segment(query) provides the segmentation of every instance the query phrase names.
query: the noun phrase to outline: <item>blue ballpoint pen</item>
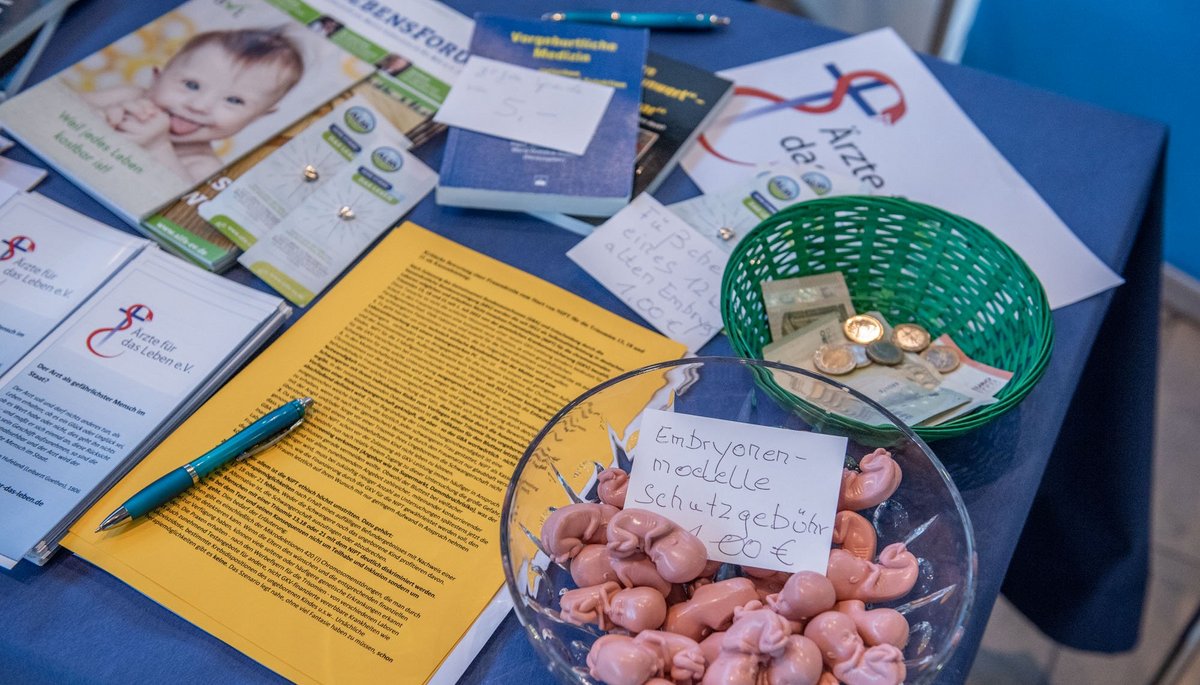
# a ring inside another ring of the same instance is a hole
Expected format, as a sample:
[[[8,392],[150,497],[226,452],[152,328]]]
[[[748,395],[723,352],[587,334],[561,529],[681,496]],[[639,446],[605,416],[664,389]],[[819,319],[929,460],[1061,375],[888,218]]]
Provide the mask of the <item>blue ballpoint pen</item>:
[[[235,459],[241,461],[275,444],[302,423],[308,408],[314,401],[306,397],[289,402],[259,419],[196,459],[168,473],[139,491],[103,520],[96,531],[107,530],[127,521],[144,515],[195,485],[222,466]]]
[[[609,24],[636,27],[701,30],[710,29],[730,24],[730,18],[707,13],[685,12],[680,13],[662,12],[571,11],[546,13],[542,15],[542,20]]]

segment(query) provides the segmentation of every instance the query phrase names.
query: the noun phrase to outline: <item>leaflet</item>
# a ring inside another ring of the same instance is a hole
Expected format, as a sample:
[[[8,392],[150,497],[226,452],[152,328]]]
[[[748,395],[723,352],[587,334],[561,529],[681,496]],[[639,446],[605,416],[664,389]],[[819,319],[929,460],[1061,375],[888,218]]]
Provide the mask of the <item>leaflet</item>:
[[[287,216],[289,220],[277,227],[238,258],[240,262],[295,304],[305,307],[321,292],[373,242],[431,191],[437,182],[437,174],[415,157],[400,148],[401,140],[381,138],[374,149],[366,149],[358,163],[345,168]]]
[[[366,157],[383,139],[401,149],[411,148],[411,142],[393,126],[362,96],[354,96],[342,103],[260,161],[213,199],[199,206],[199,213],[242,249],[247,249],[346,169]]]
[[[306,0],[311,9],[326,13],[310,22],[310,28],[315,28],[323,18],[336,18],[335,23],[342,22],[362,37],[380,46],[397,46],[402,55],[388,54],[380,56],[375,65],[424,97],[435,98],[440,90],[442,99],[467,61],[469,44],[474,25],[471,19],[444,3],[427,0],[404,0],[391,6],[382,2],[363,2],[359,0]],[[417,87],[417,74],[408,73],[415,62],[425,87]]]
[[[763,165],[754,170],[753,174],[719,190],[670,205],[666,208],[687,222],[726,253],[732,253],[734,248],[748,232],[764,220],[788,206],[820,197],[856,194],[871,194],[871,188],[844,175],[783,163]]]
[[[0,378],[0,565],[10,568],[24,555],[44,562],[64,526],[151,447],[161,428],[179,419],[179,409],[201,399],[212,375],[225,371],[265,324],[281,316],[279,300],[203,271],[156,249],[145,249],[19,363]]]
[[[114,229],[39,195],[17,193],[0,207],[0,374],[8,370],[118,269],[149,242]]]

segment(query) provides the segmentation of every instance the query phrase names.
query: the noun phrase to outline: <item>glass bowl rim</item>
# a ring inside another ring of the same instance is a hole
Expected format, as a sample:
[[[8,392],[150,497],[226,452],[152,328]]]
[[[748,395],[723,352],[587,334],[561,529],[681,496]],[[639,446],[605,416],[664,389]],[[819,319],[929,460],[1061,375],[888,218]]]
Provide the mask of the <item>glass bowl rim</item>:
[[[978,571],[976,546],[973,525],[959,489],[942,462],[923,439],[892,413],[869,397],[828,377],[786,364],[746,357],[712,355],[684,357],[645,365],[610,378],[585,391],[554,414],[531,441],[514,469],[505,491],[500,520],[500,551],[506,586],[524,633],[529,640],[534,612],[524,605],[524,597],[519,591],[509,558],[510,540],[508,521],[512,511],[516,483],[538,447],[551,430],[561,419],[590,398],[611,387],[631,378],[670,368],[709,363],[776,369],[804,376],[837,388],[864,402],[893,423],[895,429],[919,446],[947,488],[963,526],[966,560],[963,600],[955,616],[956,631],[936,656],[936,672],[943,668],[960,641],[966,617],[974,605]],[[532,639],[534,650],[550,662],[552,671],[571,670],[557,654],[543,648],[537,639]]]

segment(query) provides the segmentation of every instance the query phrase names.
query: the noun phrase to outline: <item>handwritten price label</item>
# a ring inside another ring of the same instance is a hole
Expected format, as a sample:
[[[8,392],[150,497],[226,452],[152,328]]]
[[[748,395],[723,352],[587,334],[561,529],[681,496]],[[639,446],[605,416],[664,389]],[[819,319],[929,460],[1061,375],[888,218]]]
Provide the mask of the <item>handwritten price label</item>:
[[[643,415],[626,506],[659,512],[698,536],[707,547],[710,559],[781,571],[826,571],[847,438],[647,409]]]
[[[720,287],[727,256],[695,229],[663,206],[649,194],[641,193],[628,205],[570,250],[567,255],[663,334],[686,345],[690,351],[696,351],[721,330]]]
[[[579,155],[584,153],[591,141],[614,93],[612,87],[543,72],[478,56],[471,56],[434,119],[445,124]]]

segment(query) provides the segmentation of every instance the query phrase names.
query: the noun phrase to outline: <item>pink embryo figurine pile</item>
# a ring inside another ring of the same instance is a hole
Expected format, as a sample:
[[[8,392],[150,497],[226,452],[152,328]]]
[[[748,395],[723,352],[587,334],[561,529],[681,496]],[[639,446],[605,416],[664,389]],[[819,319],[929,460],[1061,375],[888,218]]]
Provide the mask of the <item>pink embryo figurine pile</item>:
[[[890,608],[867,609],[868,604],[898,599],[911,591],[918,578],[918,560],[899,542],[878,550],[875,529],[858,511],[874,507],[891,496],[901,483],[901,470],[888,451],[880,448],[860,459],[859,470],[844,469],[827,572],[782,572],[744,567],[745,576],[714,581],[721,563],[708,560],[703,542],[659,513],[624,508],[628,474],[614,467],[598,474],[600,503],[574,503],[552,512],[543,525],[540,539],[546,552],[559,564],[567,565],[577,587],[560,595],[560,618],[576,625],[593,624],[609,632],[594,642],[586,660],[591,676],[609,685],[899,685],[907,675],[902,651],[909,638],[909,626],[903,615]]]

